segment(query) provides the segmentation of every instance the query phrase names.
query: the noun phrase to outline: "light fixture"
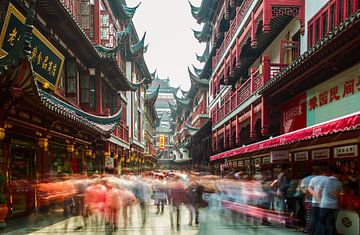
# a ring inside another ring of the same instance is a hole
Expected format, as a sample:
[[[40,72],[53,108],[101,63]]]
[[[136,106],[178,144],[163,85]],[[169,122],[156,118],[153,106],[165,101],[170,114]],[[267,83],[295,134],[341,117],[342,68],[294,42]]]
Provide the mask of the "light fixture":
[[[4,128],[0,128],[0,140],[3,140],[5,137],[5,129]]]
[[[87,156],[91,156],[92,154],[92,149],[88,149],[90,148],[86,149],[85,150],[85,155]]]
[[[113,157],[114,159],[118,159],[118,154],[116,152]]]
[[[70,153],[74,152],[74,145],[72,144],[68,144],[67,147],[67,151]]]
[[[105,152],[104,155],[107,159],[108,158],[110,157],[110,152]]]
[[[42,85],[44,89],[48,89],[49,87],[49,83],[48,82],[44,82],[46,83],[42,83],[44,84]]]
[[[47,151],[48,147],[48,139],[46,138],[39,138],[38,143],[39,143],[39,147],[44,148],[45,151]]]
[[[94,151],[91,156],[94,160],[96,157],[96,155]]]

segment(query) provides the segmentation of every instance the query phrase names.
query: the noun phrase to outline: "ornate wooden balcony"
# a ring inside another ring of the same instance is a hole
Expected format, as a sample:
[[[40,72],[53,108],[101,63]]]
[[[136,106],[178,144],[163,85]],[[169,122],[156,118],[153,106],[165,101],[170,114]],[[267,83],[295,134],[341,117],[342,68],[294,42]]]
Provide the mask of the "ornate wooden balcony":
[[[113,134],[117,137],[118,137],[124,141],[128,143],[129,141],[129,135],[128,126],[124,123],[121,121],[118,127],[114,130]]]
[[[224,96],[221,106],[213,108],[211,112],[212,124],[215,125],[246,101],[250,97],[259,89],[265,84],[265,82],[277,75],[279,72],[287,66],[287,64],[269,63],[269,60],[265,60],[259,68],[251,68],[251,74],[245,82],[234,91],[230,91],[230,93]]]
[[[265,0],[255,8],[251,14],[245,19],[246,14],[249,12],[251,6],[255,0],[244,0],[240,7],[236,7],[236,14],[235,18],[229,21],[229,28],[227,32],[224,32],[224,39],[220,46],[216,49],[216,53],[212,58],[212,69],[215,70],[219,63],[221,63],[221,58],[228,48],[234,37],[238,38],[232,42],[237,44],[231,48],[237,48],[238,48],[235,56],[238,63],[242,47],[246,44],[249,38],[251,39],[251,47],[264,50],[269,43],[271,43],[273,36],[278,34],[286,25],[289,20],[288,16],[300,20],[301,27],[300,29],[303,34],[304,28],[304,1],[298,0],[290,0],[286,1],[278,0]],[[240,35],[235,35],[242,22],[248,22],[243,25]],[[233,49],[231,49],[229,55],[234,54]]]

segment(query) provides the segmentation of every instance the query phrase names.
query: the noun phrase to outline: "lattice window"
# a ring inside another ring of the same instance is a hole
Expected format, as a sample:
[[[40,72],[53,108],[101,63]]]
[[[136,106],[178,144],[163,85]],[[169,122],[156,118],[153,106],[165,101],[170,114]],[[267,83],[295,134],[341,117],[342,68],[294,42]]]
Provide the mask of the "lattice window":
[[[71,96],[76,94],[77,90],[77,68],[75,60],[68,60],[66,66],[66,93]]]
[[[90,28],[90,1],[88,0],[82,0],[81,3],[81,27],[85,30],[89,30]]]
[[[109,40],[110,29],[109,28],[109,13],[106,11],[102,11],[101,14],[101,20],[100,24],[101,28],[101,40]]]
[[[300,8],[296,6],[273,6],[272,9],[272,18],[277,18],[275,17],[286,15],[291,16],[295,18],[298,18],[299,16]]]

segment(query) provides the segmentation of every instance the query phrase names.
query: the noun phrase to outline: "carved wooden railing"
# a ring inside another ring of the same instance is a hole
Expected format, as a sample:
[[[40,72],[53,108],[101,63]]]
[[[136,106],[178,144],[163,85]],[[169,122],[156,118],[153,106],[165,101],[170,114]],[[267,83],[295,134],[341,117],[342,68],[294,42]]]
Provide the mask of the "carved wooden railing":
[[[247,80],[240,86],[236,90],[225,95],[221,103],[223,104],[218,107],[213,108],[211,112],[212,121],[213,125],[217,124],[220,121],[242,104],[251,96],[259,90],[264,84],[267,81],[275,76],[283,69],[287,66],[287,64],[273,63],[269,63],[268,57],[265,57],[268,59],[264,59],[262,65],[258,69],[252,68],[251,70],[251,74]]]
[[[216,53],[215,55],[212,59],[212,66],[213,70],[214,70],[223,54],[228,46],[231,40],[232,39],[245,16],[251,4],[254,0],[245,0],[242,5],[236,8],[236,17],[232,20],[230,22],[230,26],[229,30],[225,33],[224,39],[222,43],[218,49],[217,48]]]

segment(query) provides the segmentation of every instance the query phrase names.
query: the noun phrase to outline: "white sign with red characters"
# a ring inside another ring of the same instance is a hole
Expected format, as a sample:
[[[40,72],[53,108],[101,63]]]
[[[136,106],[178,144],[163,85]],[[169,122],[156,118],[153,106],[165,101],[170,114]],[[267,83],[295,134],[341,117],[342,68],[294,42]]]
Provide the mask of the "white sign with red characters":
[[[313,88],[308,90],[306,95],[307,99],[307,118],[306,116],[307,126],[310,126],[330,120],[356,112],[360,110],[360,63],[354,66]]]

